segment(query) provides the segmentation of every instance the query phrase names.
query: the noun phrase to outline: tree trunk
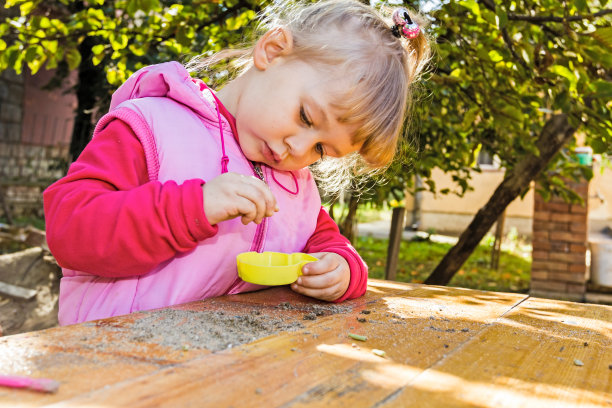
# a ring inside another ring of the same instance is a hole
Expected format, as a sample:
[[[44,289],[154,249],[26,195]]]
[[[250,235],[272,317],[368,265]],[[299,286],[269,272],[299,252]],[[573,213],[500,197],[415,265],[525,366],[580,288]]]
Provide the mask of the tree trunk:
[[[351,194],[348,205],[348,211],[346,216],[342,222],[339,227],[341,232],[350,242],[354,244],[355,234],[355,226],[357,207],[358,209],[359,195]]]
[[[421,225],[422,209],[423,193],[420,189],[423,187],[423,183],[422,179],[419,175],[415,175],[415,179],[414,206],[412,212],[412,218],[410,228],[413,231],[418,231]]]
[[[477,213],[468,227],[461,235],[457,243],[444,257],[429,277],[425,280],[426,284],[446,285],[469,257],[487,232],[509,204],[523,191],[528,187],[530,182],[536,178],[544,169],[550,161],[573,135],[575,131],[569,124],[567,115],[561,114],[551,117],[546,123],[536,144],[539,154],[530,154],[516,164],[514,168],[506,173],[504,179],[497,188],[487,203]]]
[[[72,160],[76,160],[91,138],[93,131],[94,125],[92,121],[92,113],[97,100],[97,96],[100,92],[99,88],[105,81],[104,72],[102,64],[94,66],[92,62],[92,48],[96,43],[96,39],[92,37],[86,37],[79,46],[79,50],[81,57],[81,62],[78,69],[78,81],[76,87],[76,94],[78,102],[70,148],[70,155]]]
[[[336,221],[335,212],[335,205],[338,201],[338,198],[336,197],[334,198],[333,198],[329,205],[329,214],[332,219],[332,220]]]

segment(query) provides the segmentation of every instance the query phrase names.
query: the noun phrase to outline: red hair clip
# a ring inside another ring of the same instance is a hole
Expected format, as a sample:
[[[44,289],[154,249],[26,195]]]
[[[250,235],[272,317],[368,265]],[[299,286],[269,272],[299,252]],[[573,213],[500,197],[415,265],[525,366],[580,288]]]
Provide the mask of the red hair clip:
[[[392,19],[394,24],[392,28],[392,34],[398,38],[403,37],[407,39],[411,39],[415,38],[419,35],[420,31],[420,27],[415,23],[411,19],[408,12],[406,8],[397,8],[392,15]]]

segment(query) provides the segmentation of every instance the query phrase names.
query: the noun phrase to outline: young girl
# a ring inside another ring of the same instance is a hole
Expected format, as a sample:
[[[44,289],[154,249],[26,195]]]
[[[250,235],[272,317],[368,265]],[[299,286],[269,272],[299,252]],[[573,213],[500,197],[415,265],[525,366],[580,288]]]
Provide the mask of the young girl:
[[[173,62],[142,68],[114,93],[109,113],[98,122],[92,140],[65,176],[44,192],[48,245],[63,270],[60,292],[59,324],[68,324],[263,288],[238,279],[235,255],[248,251],[310,252],[320,260],[303,266],[303,275],[290,287],[298,293],[327,301],[339,301],[364,295],[367,281],[367,267],[323,208],[309,166],[330,157],[361,157],[369,168],[384,168],[392,159],[413,81],[428,53],[426,38],[405,9],[399,9],[388,24],[373,10],[357,1],[335,0],[302,6],[269,8],[264,33],[249,52],[252,64],[216,94],[181,65]]]

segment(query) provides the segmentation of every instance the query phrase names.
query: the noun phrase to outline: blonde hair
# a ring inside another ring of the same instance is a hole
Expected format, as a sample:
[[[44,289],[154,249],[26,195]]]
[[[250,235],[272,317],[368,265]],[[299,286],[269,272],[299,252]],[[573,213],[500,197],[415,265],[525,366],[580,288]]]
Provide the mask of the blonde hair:
[[[392,23],[387,10],[376,11],[371,7],[354,0],[324,0],[316,3],[294,2],[276,2],[261,13],[258,31],[263,32],[279,27],[285,27],[291,32],[293,39],[292,57],[312,63],[332,66],[340,71],[354,85],[338,97],[335,107],[344,113],[340,119],[344,123],[358,125],[353,140],[354,144],[363,143],[358,153],[339,159],[328,158],[320,161],[312,169],[326,191],[338,191],[350,183],[352,176],[383,169],[389,165],[395,155],[406,113],[410,107],[413,95],[413,84],[427,63],[430,51],[427,38],[423,32],[424,20],[417,13],[409,12],[410,16],[421,28],[421,33],[415,38],[410,40],[395,37],[391,31]],[[234,65],[248,69],[252,48],[238,50],[226,50],[205,59],[192,61],[187,67],[192,70],[206,68],[224,59],[238,57]]]

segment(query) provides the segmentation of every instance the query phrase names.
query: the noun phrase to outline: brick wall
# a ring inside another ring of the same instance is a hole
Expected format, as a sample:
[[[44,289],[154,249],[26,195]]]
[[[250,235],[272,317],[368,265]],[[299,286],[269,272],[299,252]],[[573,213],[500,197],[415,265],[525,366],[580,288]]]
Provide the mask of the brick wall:
[[[69,160],[69,146],[76,100],[74,94],[64,92],[73,84],[68,80],[63,89],[48,91],[42,89],[53,76],[53,72],[41,70],[35,77],[26,72],[20,76],[11,70],[6,70],[0,74],[0,191],[12,217],[27,215],[42,216],[42,192],[49,184],[65,175]],[[6,217],[3,206],[0,210],[0,216]]]
[[[534,199],[532,268],[530,293],[535,296],[578,301],[583,301],[586,293],[587,272],[586,263],[588,215],[587,207],[588,201],[588,181],[567,184],[584,200],[585,205],[569,204],[559,197],[553,197],[547,202],[536,192]]]
[[[24,78],[18,75],[13,71],[9,69],[0,74],[0,140],[10,142],[19,142],[21,139],[21,126],[23,114],[24,82]]]
[[[42,146],[26,145],[18,143],[0,141],[0,171],[1,179],[0,184],[4,198],[12,217],[29,216],[43,217],[42,193],[47,186],[64,175],[67,167],[68,146]],[[0,216],[7,216],[3,214],[0,208]]]

